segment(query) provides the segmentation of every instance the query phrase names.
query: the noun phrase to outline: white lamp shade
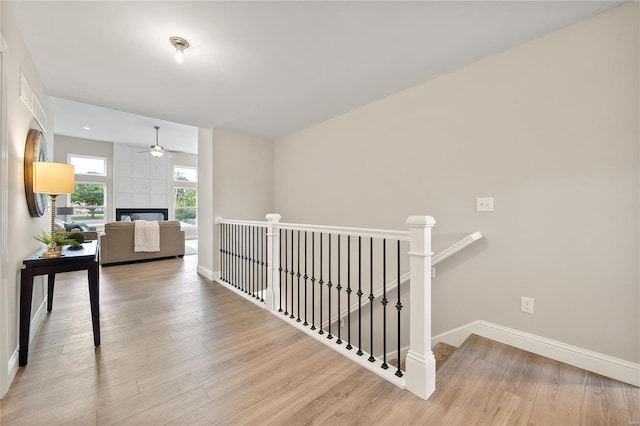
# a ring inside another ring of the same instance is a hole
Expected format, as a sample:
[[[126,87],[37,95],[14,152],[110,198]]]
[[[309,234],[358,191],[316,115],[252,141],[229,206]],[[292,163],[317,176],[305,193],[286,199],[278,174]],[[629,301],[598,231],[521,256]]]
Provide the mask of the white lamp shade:
[[[33,162],[33,193],[61,194],[71,194],[75,192],[74,183],[74,167],[68,164],[48,162]]]

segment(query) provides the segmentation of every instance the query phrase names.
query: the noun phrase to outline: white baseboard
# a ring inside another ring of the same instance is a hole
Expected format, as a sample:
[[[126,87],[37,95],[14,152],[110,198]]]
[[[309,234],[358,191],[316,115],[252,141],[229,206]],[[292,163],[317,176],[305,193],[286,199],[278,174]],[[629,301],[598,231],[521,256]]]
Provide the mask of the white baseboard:
[[[432,346],[441,341],[458,347],[471,334],[475,334],[530,352],[608,377],[636,386],[640,388],[640,364],[631,362],[564,343],[484,321],[479,320],[439,335],[432,338]]]
[[[41,326],[45,319],[47,314],[47,302],[48,300],[46,296],[38,308],[36,312],[31,321],[30,330],[29,342],[31,343],[35,335]]]
[[[29,343],[32,342],[34,337],[44,321],[47,314],[47,297],[45,297],[31,321],[30,328]],[[19,368],[19,348],[15,348],[7,364],[7,371],[8,383],[12,383]]]
[[[7,374],[8,382],[10,385],[13,381],[18,370],[19,364],[19,351],[17,347],[13,352],[11,356],[8,361],[7,370]],[[0,399],[5,396],[0,391]],[[8,392],[8,387],[7,390]]]
[[[209,269],[204,267],[198,264],[197,269],[197,273],[202,276],[211,281],[214,281],[214,272]]]

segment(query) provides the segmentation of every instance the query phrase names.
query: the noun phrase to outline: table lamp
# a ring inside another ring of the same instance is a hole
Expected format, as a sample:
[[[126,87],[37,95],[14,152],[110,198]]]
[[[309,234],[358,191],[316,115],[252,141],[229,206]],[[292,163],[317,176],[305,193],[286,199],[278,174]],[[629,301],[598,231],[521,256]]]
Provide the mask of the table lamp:
[[[55,234],[55,214],[56,210],[55,205],[57,194],[70,194],[75,192],[74,177],[74,167],[68,164],[48,162],[33,162],[33,193],[44,193],[49,195],[51,199],[51,240],[47,251],[40,257],[47,258],[53,258],[60,257],[62,253],[55,250],[56,244],[54,240]]]

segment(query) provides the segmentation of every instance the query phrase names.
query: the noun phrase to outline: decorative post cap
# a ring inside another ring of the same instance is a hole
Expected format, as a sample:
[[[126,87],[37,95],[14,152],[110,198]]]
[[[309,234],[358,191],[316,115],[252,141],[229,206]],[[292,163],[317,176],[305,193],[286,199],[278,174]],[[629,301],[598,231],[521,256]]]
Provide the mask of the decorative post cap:
[[[430,216],[411,216],[406,220],[406,224],[410,227],[433,227],[436,222],[434,218]]]
[[[280,221],[281,217],[281,215],[279,214],[273,213],[271,214],[267,214],[265,217],[268,222],[272,222],[276,223]]]

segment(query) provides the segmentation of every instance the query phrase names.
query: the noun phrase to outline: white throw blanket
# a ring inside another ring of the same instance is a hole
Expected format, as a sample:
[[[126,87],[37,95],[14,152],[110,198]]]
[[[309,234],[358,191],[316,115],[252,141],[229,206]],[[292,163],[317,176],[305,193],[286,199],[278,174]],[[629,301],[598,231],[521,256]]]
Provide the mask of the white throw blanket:
[[[135,227],[134,234],[134,252],[156,252],[160,251],[160,242],[159,225],[157,221],[152,221],[136,220],[134,223]]]

